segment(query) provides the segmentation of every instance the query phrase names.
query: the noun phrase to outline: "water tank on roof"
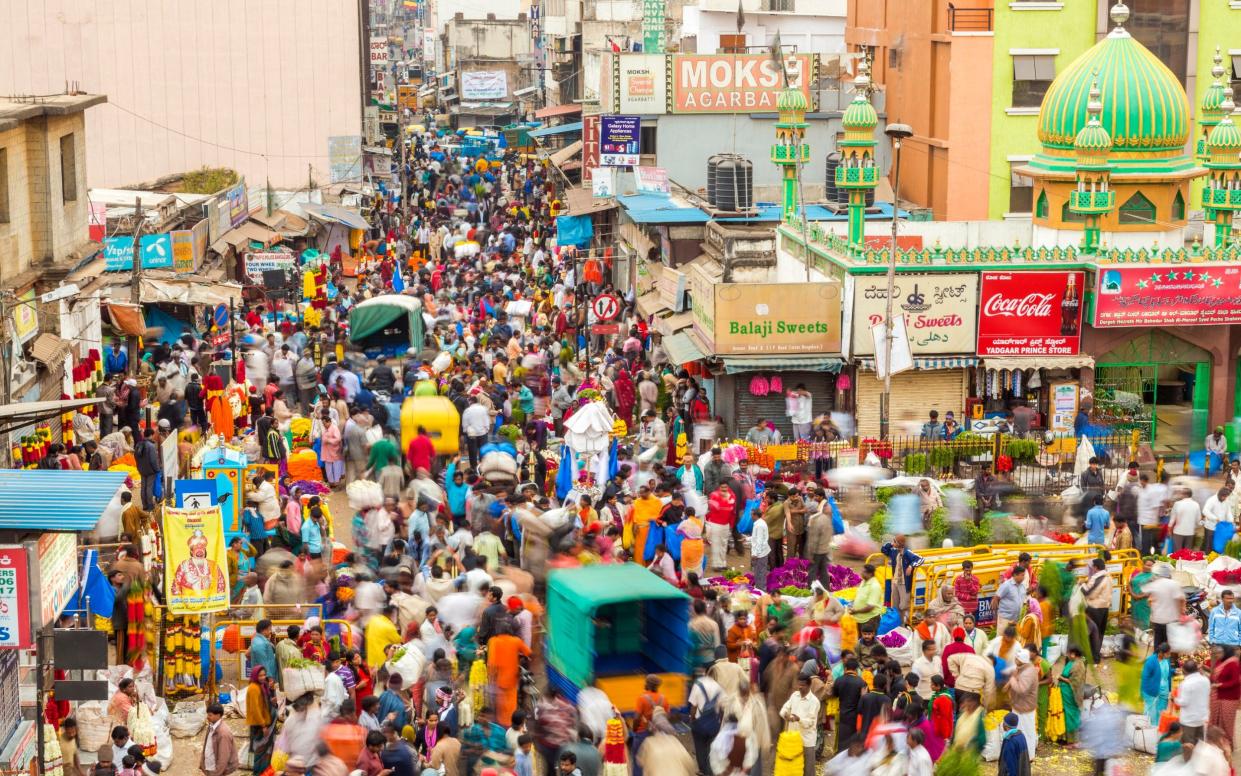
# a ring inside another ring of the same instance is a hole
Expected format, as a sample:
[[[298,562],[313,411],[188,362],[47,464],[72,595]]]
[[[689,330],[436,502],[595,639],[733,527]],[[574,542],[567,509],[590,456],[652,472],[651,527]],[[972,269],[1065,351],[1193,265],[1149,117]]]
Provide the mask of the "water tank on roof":
[[[715,208],[723,211],[732,212],[750,209],[753,205],[753,167],[751,161],[737,154],[725,154],[716,164],[716,175],[715,196],[711,203]]]
[[[719,162],[727,155],[722,153],[712,154],[708,159],[707,180],[707,200],[711,203],[715,203],[717,190],[716,186],[717,176],[717,169]]]

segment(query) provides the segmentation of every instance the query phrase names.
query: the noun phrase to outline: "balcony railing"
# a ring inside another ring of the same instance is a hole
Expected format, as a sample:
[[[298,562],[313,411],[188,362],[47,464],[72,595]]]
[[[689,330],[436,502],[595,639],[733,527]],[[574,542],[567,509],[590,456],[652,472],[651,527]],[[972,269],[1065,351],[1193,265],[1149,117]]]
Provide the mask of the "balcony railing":
[[[865,167],[846,167],[842,166],[835,169],[835,185],[840,188],[869,188],[877,185],[880,177],[879,169],[873,166]]]
[[[1108,212],[1115,206],[1115,191],[1071,191],[1069,199],[1069,208],[1072,212],[1082,214],[1100,214]]]
[[[994,16],[994,10],[990,8],[956,8],[951,2],[948,7],[948,24],[950,32],[993,32]]]
[[[1209,187],[1203,190],[1203,205],[1207,207],[1224,210],[1241,209],[1241,190],[1235,189],[1226,189]]]
[[[771,161],[775,163],[786,162],[797,162],[799,148],[801,157],[800,162],[804,165],[808,163],[810,159],[810,151],[809,146],[803,143],[793,146],[779,144],[771,146]]]

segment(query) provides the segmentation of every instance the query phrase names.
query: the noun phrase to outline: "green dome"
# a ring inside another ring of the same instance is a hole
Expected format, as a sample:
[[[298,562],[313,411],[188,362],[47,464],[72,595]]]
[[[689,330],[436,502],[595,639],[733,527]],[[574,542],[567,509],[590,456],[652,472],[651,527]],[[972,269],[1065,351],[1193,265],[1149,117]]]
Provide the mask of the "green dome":
[[[842,126],[845,131],[872,131],[878,124],[878,116],[873,106],[860,91],[855,96],[854,100],[848,105],[842,117]]]
[[[1112,141],[1106,130],[1097,122],[1090,122],[1078,132],[1074,144],[1075,150],[1079,152],[1109,152],[1112,147]]]
[[[809,106],[805,96],[801,90],[792,87],[788,87],[781,91],[777,98],[777,103],[776,107],[779,112],[805,112]]]
[[[1217,45],[1214,56],[1212,72],[1213,82],[1205,91],[1201,107],[1200,121],[1205,125],[1212,126],[1218,123],[1224,112],[1223,105],[1225,98],[1224,87],[1221,80],[1225,74],[1221,50]]]
[[[1087,123],[1087,106],[1091,85],[1096,76],[1103,95],[1101,124],[1112,140],[1112,153],[1183,152],[1190,128],[1189,101],[1176,76],[1151,52],[1122,29],[1117,29],[1081,55],[1056,77],[1045,97],[1039,113],[1038,138],[1046,149],[1072,150],[1079,134]]]

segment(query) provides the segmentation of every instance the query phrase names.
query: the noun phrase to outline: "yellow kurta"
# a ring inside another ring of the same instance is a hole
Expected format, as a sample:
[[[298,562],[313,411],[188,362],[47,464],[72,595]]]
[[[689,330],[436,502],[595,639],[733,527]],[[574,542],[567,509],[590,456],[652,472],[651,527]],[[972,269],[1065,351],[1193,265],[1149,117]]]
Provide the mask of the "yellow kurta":
[[[643,560],[649,529],[649,524],[658,517],[664,507],[659,498],[652,496],[646,499],[640,498],[634,499],[632,512],[633,528],[633,550],[635,557]]]

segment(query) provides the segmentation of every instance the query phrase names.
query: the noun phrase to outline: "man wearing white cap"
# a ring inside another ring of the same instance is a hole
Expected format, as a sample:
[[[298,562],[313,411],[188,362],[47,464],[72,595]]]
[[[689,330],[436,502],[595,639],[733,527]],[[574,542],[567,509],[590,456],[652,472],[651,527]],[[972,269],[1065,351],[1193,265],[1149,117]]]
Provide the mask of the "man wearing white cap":
[[[1039,675],[1038,667],[1032,663],[1028,649],[1018,649],[1015,653],[1016,668],[1010,676],[1007,685],[1012,711],[1017,715],[1019,728],[1026,739],[1030,760],[1035,760],[1038,736],[1036,725],[1037,699]]]

